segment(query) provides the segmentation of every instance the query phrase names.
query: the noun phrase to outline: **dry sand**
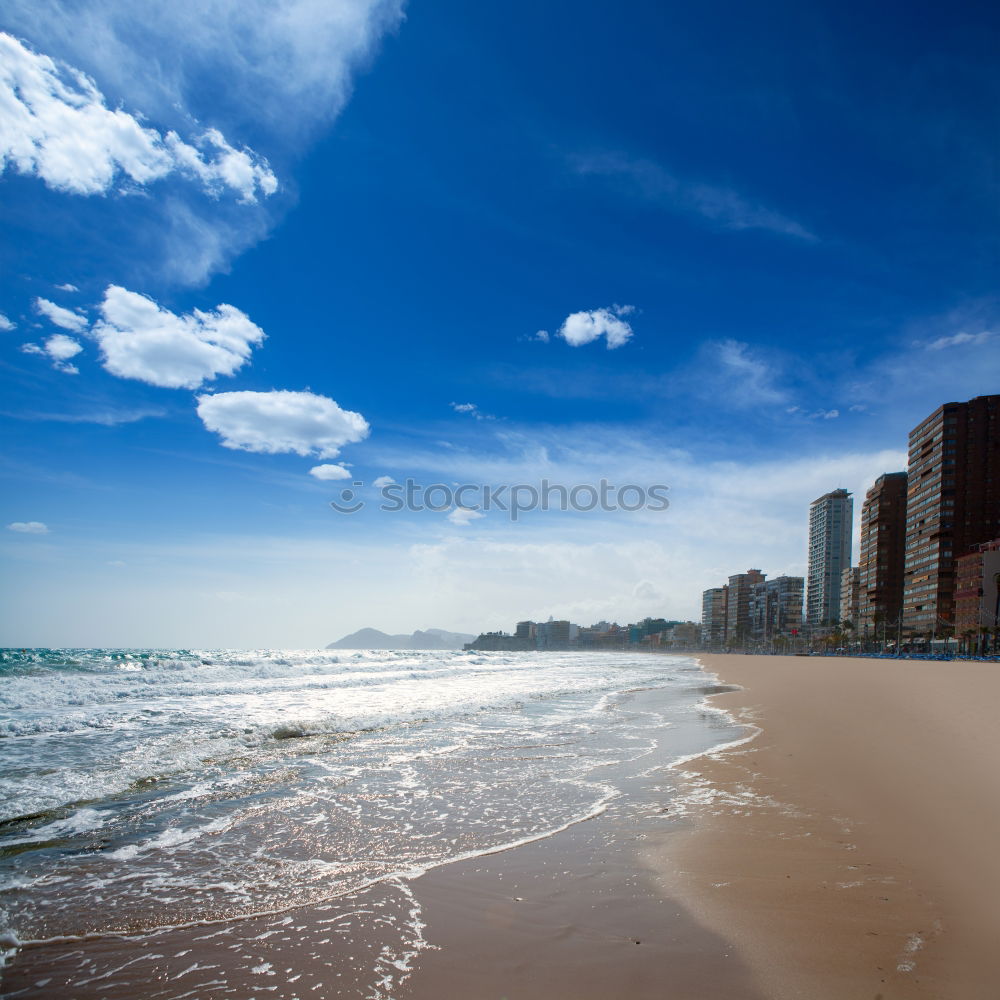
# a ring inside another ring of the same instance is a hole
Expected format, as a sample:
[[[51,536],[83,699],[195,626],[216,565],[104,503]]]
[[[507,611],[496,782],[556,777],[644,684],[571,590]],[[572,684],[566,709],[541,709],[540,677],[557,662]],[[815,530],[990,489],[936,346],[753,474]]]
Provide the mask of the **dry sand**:
[[[762,730],[750,743],[685,764],[689,813],[697,822],[685,832],[670,835],[647,854],[668,892],[675,894],[703,925],[729,940],[751,970],[763,995],[773,998],[934,998],[938,1000],[996,1000],[1000,995],[1000,732],[1000,665],[864,659],[702,655],[702,663],[726,682],[741,685],[744,690],[715,696],[712,703]]]

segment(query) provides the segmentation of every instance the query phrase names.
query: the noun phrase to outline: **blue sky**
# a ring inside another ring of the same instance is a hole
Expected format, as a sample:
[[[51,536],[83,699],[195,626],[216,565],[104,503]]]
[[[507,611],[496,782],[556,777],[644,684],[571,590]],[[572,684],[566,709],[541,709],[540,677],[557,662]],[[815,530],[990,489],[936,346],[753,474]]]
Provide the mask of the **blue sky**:
[[[0,642],[10,645],[314,646],[366,624],[397,632],[431,626],[477,631],[528,617],[698,617],[701,590],[753,565],[772,575],[804,572],[807,502],[838,485],[861,493],[879,473],[904,467],[907,430],[943,401],[998,391],[997,15],[978,4],[769,4],[308,2],[176,2],[152,12],[118,0],[10,0],[0,22],[0,213],[0,387],[3,585]],[[373,483],[380,476],[423,483],[668,483],[669,511],[463,516],[450,512],[382,513]],[[367,507],[355,516],[334,514],[327,502],[356,481]]]

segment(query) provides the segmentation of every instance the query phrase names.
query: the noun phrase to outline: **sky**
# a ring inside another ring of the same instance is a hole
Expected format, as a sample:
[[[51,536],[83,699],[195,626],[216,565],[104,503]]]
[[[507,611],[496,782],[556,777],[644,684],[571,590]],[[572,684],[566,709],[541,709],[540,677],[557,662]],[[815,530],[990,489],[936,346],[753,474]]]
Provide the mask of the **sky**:
[[[999,12],[983,4],[816,2],[458,2],[454,0],[178,0],[159,6],[115,0],[7,0],[0,15],[0,477],[0,644],[9,646],[318,647],[366,625],[396,634],[430,626],[474,633],[550,616],[578,621],[700,618],[701,591],[747,569],[804,575],[808,502],[839,486],[855,492],[855,514],[877,475],[905,468],[907,432],[940,404],[1000,390]],[[482,486],[667,486],[667,509],[482,511]],[[384,510],[383,486],[470,486],[458,504],[439,488],[434,510]]]

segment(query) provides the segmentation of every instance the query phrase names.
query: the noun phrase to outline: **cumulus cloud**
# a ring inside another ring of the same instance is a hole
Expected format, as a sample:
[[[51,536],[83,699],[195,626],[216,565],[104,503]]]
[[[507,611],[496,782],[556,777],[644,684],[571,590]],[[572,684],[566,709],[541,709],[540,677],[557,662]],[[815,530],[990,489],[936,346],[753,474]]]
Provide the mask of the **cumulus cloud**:
[[[518,337],[518,341],[549,343],[551,338],[548,330],[543,329],[539,329],[532,335],[526,335]]]
[[[369,425],[360,414],[342,409],[333,399],[305,391],[276,390],[268,392],[239,391],[198,396],[197,412],[206,428],[219,434],[224,447],[259,453],[295,453],[302,456],[315,455],[321,458],[335,458],[344,445],[362,440],[369,434]]]
[[[467,526],[474,520],[483,518],[485,515],[479,511],[469,508],[461,507],[457,507],[450,511],[447,517],[448,521],[457,526],[462,527]]]
[[[7,332],[15,329],[16,324],[15,324],[4,314],[0,313],[0,331]]]
[[[385,475],[378,477],[373,481],[373,487],[380,489],[390,485],[394,485],[396,481],[392,477]]]
[[[249,150],[233,148],[218,129],[208,129],[188,144],[174,130],[163,133],[142,124],[137,117],[120,108],[111,110],[95,82],[76,68],[60,65],[47,56],[33,51],[9,34],[0,32],[0,166],[40,178],[51,189],[78,195],[106,194],[120,179],[137,186],[144,186],[175,172],[198,181],[211,194],[236,193],[243,202],[255,202],[258,195],[271,195],[277,188],[277,180],[264,159]]]
[[[45,523],[37,521],[30,521],[28,522],[14,522],[7,525],[7,529],[16,533],[33,534],[45,534],[49,533],[49,529]]]
[[[46,299],[39,297],[34,300],[35,310],[47,318],[55,325],[72,332],[79,333],[83,332],[90,323],[86,316],[60,306]]]
[[[78,287],[70,283],[64,283],[54,286],[59,290],[69,293],[74,293],[79,291]]]
[[[68,361],[83,350],[79,342],[70,337],[63,334],[55,334],[41,345],[33,343],[27,343],[22,346],[21,350],[26,353],[47,357],[52,363],[54,368],[68,374],[79,374],[79,370]]]
[[[259,345],[266,336],[242,311],[224,303],[209,311],[195,310],[190,314],[178,315],[161,307],[150,298],[114,285],[109,285],[100,309],[103,318],[92,329],[101,351],[105,369],[116,376],[138,380],[160,387],[193,389],[220,375],[232,375],[248,361],[253,346]]]
[[[309,471],[310,475],[322,481],[330,481],[348,479],[352,478],[352,474],[350,470],[339,464],[323,464],[312,467]]]
[[[573,347],[578,347],[592,342],[604,335],[608,349],[615,349],[625,344],[632,336],[633,332],[630,324],[620,317],[631,313],[635,307],[615,305],[611,307],[573,313],[567,317],[557,334]]]

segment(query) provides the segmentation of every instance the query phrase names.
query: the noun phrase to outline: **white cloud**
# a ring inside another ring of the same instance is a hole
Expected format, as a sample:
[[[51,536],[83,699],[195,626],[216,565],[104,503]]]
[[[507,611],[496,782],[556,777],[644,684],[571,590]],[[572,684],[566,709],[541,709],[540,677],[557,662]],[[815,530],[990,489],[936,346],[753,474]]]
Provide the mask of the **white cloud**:
[[[761,358],[754,355],[749,344],[731,338],[708,344],[707,350],[714,364],[706,372],[706,385],[712,384],[713,390],[728,389],[732,396],[729,402],[753,405],[760,403],[780,403],[786,399],[786,394],[774,385],[775,374],[771,366]]]
[[[15,329],[16,324],[15,324],[4,314],[0,313],[0,331],[7,332]]]
[[[392,477],[385,475],[378,477],[373,481],[373,487],[380,489],[390,485],[394,485],[396,481]]]
[[[323,464],[312,467],[309,471],[310,475],[320,480],[327,481],[351,479],[353,475],[350,470],[341,465],[335,464]]]
[[[65,361],[79,354],[83,348],[76,340],[63,334],[55,334],[45,342],[45,350],[50,357],[58,361]]]
[[[54,334],[42,346],[32,343],[23,344],[21,350],[25,353],[48,357],[52,362],[54,368],[67,374],[80,374],[75,365],[69,364],[69,359],[80,353],[83,349],[79,342],[63,334]]]
[[[648,601],[649,600],[658,600],[662,598],[661,592],[653,583],[648,580],[641,580],[635,586],[632,591],[632,596],[638,600]]]
[[[304,456],[315,454],[319,458],[335,457],[344,445],[362,440],[369,434],[369,425],[360,414],[344,410],[332,399],[309,392],[276,390],[268,392],[239,391],[198,396],[197,411],[206,428],[219,434],[225,447],[260,453],[294,453]]]
[[[455,412],[469,415],[473,417],[478,421],[491,420],[495,420],[496,416],[482,412],[476,403],[461,403],[451,402],[450,405]]]
[[[567,317],[557,334],[573,347],[585,345],[605,336],[607,349],[614,349],[623,345],[631,338],[633,332],[629,323],[620,318],[633,310],[632,306],[613,306],[613,307],[573,313]]]
[[[456,507],[447,514],[447,520],[453,524],[462,527],[467,526],[474,520],[483,518],[485,515],[479,511],[470,508],[460,507]]]
[[[821,419],[826,420],[837,419],[840,415],[839,410],[835,409],[823,410],[825,409],[820,409],[810,415],[812,419]]]
[[[669,210],[697,215],[725,229],[737,231],[751,229],[761,229],[815,243],[816,237],[797,222],[726,187],[682,179],[655,162],[631,158],[619,153],[572,157],[571,162],[578,173],[621,179],[640,196]]]
[[[34,300],[35,310],[47,318],[55,325],[72,332],[79,333],[83,332],[90,323],[86,316],[60,306],[46,299],[39,297]]]
[[[141,19],[133,5],[119,0],[76,0],[70,16],[62,0],[7,0],[3,20],[28,38],[45,38],[47,50],[71,60],[99,78],[109,91],[137,101],[144,111],[164,117],[179,107],[202,119],[218,123],[213,114],[226,113],[228,120],[252,122],[282,135],[284,144],[335,118],[350,97],[354,73],[368,63],[381,37],[402,23],[404,0],[284,0],[279,5],[270,0],[185,0],[143,5]],[[206,80],[218,82],[218,86],[206,86]]]
[[[33,534],[45,534],[49,533],[49,528],[43,522],[33,521],[27,522],[14,522],[7,525],[7,529],[16,533]]]
[[[952,335],[940,337],[926,344],[924,349],[934,351],[967,345],[979,345],[991,340],[995,334],[991,331],[982,331],[976,334],[971,334],[967,332],[959,332]]]
[[[228,189],[246,202],[254,202],[258,194],[269,195],[277,189],[277,180],[265,161],[250,150],[233,148],[218,129],[209,129],[188,144],[174,130],[161,134],[121,108],[111,110],[93,80],[73,67],[57,65],[49,56],[34,52],[9,34],[0,32],[0,167],[10,166],[19,173],[38,176],[49,188],[78,195],[104,194],[121,178],[141,187],[175,172],[196,179],[213,195]]]
[[[65,283],[54,286],[59,290],[69,293],[74,293],[79,291],[78,287],[70,283]]]
[[[242,311],[224,303],[210,311],[194,310],[192,314],[179,315],[162,308],[150,298],[110,284],[100,309],[103,319],[95,325],[92,332],[100,347],[106,370],[119,377],[134,379],[165,388],[196,388],[219,375],[232,375],[246,363],[253,347],[265,340],[265,334]]]

